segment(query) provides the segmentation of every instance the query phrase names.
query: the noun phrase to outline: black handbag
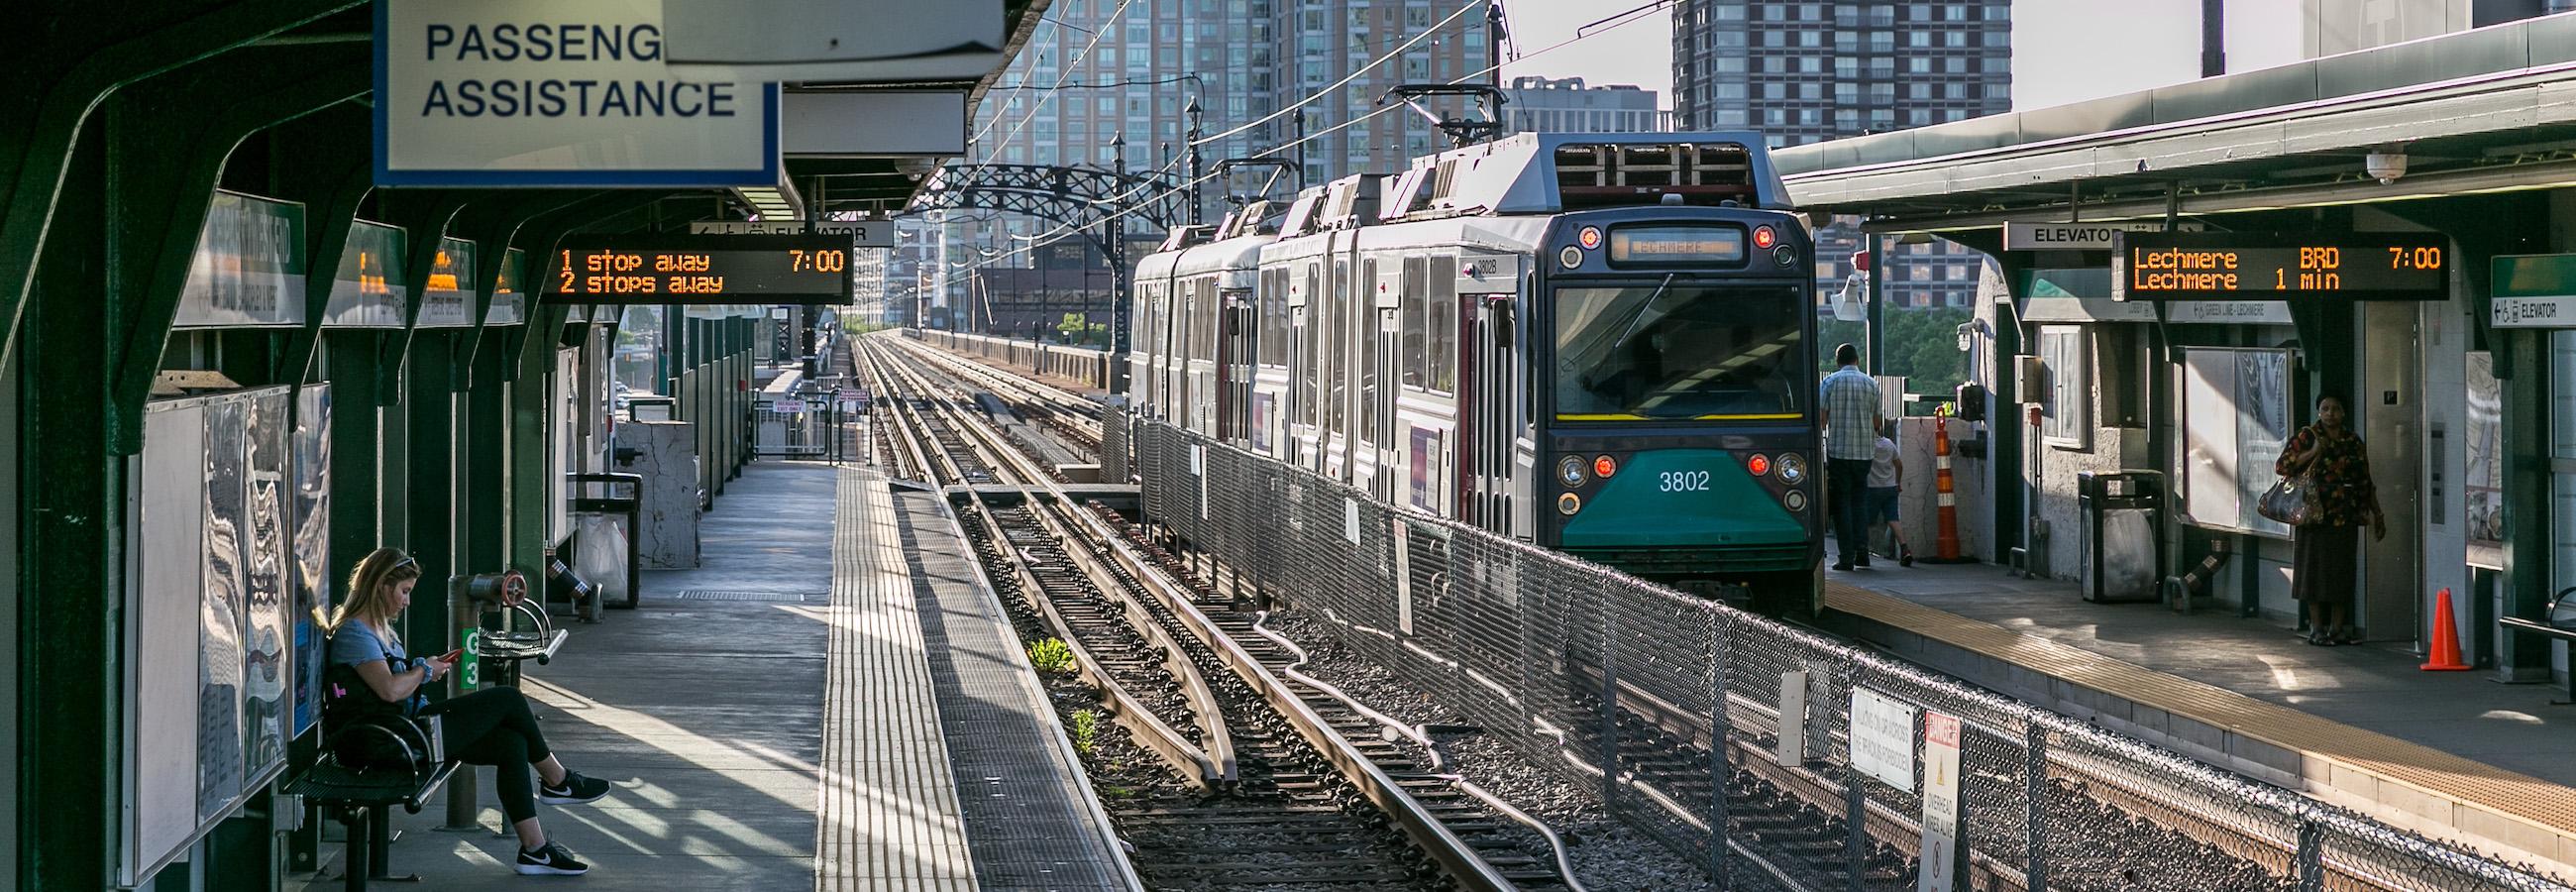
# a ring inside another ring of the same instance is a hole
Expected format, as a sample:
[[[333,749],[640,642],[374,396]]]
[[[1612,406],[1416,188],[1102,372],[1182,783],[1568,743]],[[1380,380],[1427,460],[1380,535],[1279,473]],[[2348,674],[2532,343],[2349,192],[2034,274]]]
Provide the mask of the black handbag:
[[[2308,474],[2303,473],[2279,479],[2259,497],[2257,512],[2263,517],[2292,526],[2303,526],[2314,520],[2317,510],[2313,480]]]
[[[351,664],[333,664],[325,673],[323,689],[323,726],[328,734],[327,744],[335,762],[352,771],[391,770],[424,771],[435,766],[437,749],[430,729],[412,715],[411,701],[389,702],[379,696]]]

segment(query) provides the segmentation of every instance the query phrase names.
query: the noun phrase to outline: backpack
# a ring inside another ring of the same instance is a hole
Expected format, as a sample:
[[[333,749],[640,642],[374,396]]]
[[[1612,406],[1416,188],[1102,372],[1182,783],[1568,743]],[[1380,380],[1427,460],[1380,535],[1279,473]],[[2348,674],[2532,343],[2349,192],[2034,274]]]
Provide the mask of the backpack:
[[[377,695],[352,664],[331,664],[323,678],[323,725],[333,757],[342,767],[358,772],[375,769],[420,770],[431,769],[434,749],[427,730],[413,715],[413,701],[387,702]]]

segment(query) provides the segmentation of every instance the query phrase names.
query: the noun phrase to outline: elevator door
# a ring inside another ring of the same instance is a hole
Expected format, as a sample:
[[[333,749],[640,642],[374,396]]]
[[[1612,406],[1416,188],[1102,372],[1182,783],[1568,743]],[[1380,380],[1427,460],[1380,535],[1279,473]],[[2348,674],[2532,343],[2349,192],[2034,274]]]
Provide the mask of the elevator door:
[[[2370,468],[2387,521],[2387,539],[2373,542],[2363,530],[2362,592],[2356,621],[2373,641],[2418,641],[2422,606],[2419,487],[2422,476],[2420,350],[2416,335],[2417,306],[2401,302],[2364,302],[2361,315],[2363,352],[2357,393],[2353,395],[2352,415],[2366,442]]]

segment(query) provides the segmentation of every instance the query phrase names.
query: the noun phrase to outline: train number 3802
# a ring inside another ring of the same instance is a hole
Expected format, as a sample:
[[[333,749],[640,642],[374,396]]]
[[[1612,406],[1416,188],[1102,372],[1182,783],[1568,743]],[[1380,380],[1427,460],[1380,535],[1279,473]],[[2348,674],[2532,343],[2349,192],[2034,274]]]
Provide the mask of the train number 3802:
[[[1704,491],[1710,488],[1711,471],[1680,471],[1678,472],[1663,472],[1659,474],[1661,492]]]

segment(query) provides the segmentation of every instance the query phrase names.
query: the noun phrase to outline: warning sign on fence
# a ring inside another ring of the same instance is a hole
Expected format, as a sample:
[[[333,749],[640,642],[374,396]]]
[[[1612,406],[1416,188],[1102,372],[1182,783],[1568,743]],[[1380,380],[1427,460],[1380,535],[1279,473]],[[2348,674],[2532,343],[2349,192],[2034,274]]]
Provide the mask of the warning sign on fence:
[[[1959,865],[1958,842],[1961,722],[1958,718],[1926,710],[1923,716],[1925,750],[1920,852],[1917,892],[1953,892]]]
[[[1914,792],[1914,749],[1916,707],[1867,689],[1855,686],[1851,695],[1849,738],[1851,765],[1864,774],[1905,792]]]

